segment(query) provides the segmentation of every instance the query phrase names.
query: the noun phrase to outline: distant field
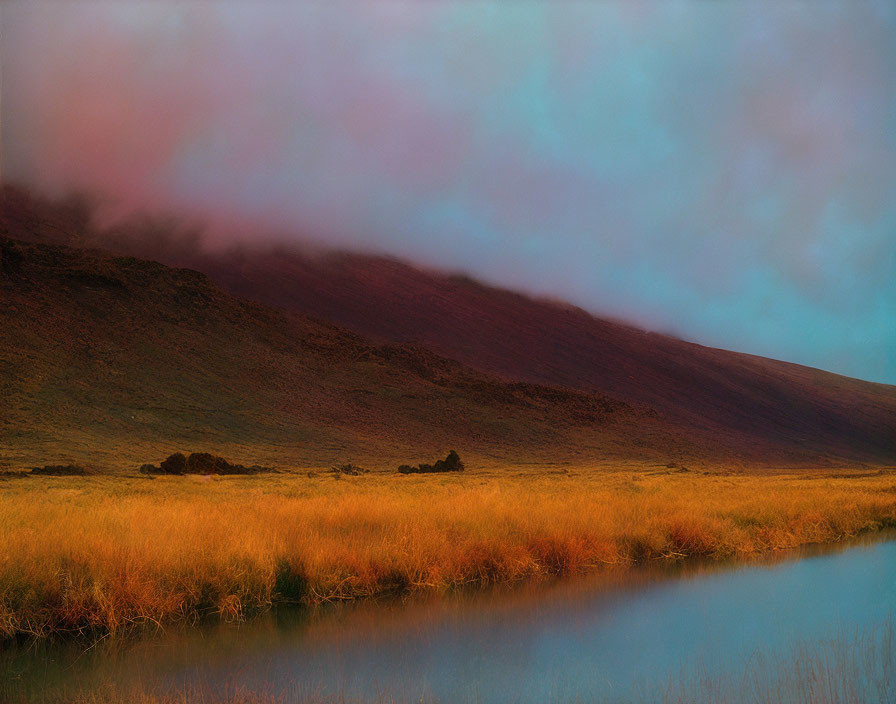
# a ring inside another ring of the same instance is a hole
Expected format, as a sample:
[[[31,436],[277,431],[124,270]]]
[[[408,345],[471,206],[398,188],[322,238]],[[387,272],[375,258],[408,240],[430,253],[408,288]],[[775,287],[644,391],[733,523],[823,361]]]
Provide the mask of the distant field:
[[[394,592],[434,591],[628,566],[645,560],[673,560],[695,555],[732,559],[813,542],[829,542],[896,524],[896,474],[893,470],[772,474],[708,474],[664,468],[635,466],[616,470],[541,468],[521,471],[506,467],[447,475],[404,475],[379,473],[336,479],[330,474],[284,474],[243,477],[145,477],[141,476],[13,477],[0,483],[0,637],[77,631],[122,632],[137,625],[215,617],[235,620],[282,602],[314,603]]]

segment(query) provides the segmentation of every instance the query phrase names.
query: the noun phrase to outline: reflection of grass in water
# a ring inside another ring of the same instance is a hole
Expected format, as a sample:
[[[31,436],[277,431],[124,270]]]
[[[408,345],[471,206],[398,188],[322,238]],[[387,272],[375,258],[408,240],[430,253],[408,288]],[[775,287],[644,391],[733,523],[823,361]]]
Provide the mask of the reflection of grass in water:
[[[824,472],[781,475],[708,475],[641,468],[614,471],[579,468],[567,474],[520,473],[508,469],[439,475],[371,474],[334,481],[329,476],[280,475],[252,477],[35,477],[5,480],[0,497],[0,638],[20,634],[43,636],[62,631],[125,631],[137,624],[194,620],[206,615],[235,620],[279,602],[315,603],[399,592],[440,591],[549,575],[566,575],[649,560],[674,560],[682,556],[738,557],[815,542],[829,542],[896,523],[896,473],[877,472],[840,478]]]
[[[786,703],[825,704],[866,704],[896,702],[896,627],[892,614],[885,622],[851,634],[843,633],[832,639],[817,643],[801,642],[784,654],[756,652],[743,670],[719,676],[698,668],[694,669],[643,698],[643,702],[661,702],[665,704],[684,704],[702,702],[725,704],[781,704]]]
[[[721,676],[697,668],[657,689],[622,701],[670,704],[882,704],[896,701],[896,626],[892,617],[885,622],[851,635],[842,635],[821,643],[800,643],[784,655],[756,653],[743,670]],[[423,696],[408,700],[381,692],[362,699],[337,695],[328,697],[297,692],[289,695],[274,695],[245,691],[235,686],[222,695],[200,687],[159,695],[141,689],[111,690],[66,700],[76,704],[192,704],[285,704],[291,702],[350,704],[363,701],[390,704],[407,701],[422,702],[436,701]],[[583,701],[573,697],[546,700],[558,702]],[[481,701],[472,690],[470,694],[473,701]]]

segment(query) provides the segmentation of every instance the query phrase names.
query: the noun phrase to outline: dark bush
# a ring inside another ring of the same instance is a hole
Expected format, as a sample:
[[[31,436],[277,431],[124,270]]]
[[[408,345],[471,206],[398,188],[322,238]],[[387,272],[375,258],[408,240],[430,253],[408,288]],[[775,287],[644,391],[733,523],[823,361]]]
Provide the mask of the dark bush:
[[[455,450],[451,450],[448,454],[445,460],[440,460],[435,463],[434,471],[439,472],[443,472],[464,471],[464,466]]]
[[[232,464],[221,457],[207,453],[193,453],[186,457],[181,453],[175,453],[162,462],[158,470],[153,464],[143,464],[139,470],[144,473],[152,474],[156,473],[181,475],[182,474],[192,474],[243,475],[275,471],[271,468],[257,465],[246,466],[238,464]]]
[[[403,474],[418,473],[437,473],[463,471],[465,467],[456,452],[453,449],[444,460],[439,460],[433,465],[422,463],[416,467],[408,465],[400,465],[398,471]]]
[[[179,475],[184,473],[186,468],[186,457],[181,453],[174,453],[165,460],[160,463],[160,469],[162,474],[172,474]]]
[[[257,465],[246,466],[239,464],[232,464],[220,457],[206,453],[192,453],[187,460],[187,473],[230,475],[244,475],[275,471],[271,468]]]
[[[228,474],[231,466],[227,461],[220,457],[207,453],[191,453],[186,461],[185,473],[193,474]]]
[[[31,472],[25,471],[8,471],[4,470],[0,472],[0,481],[2,481],[10,479],[27,477],[31,475]]]
[[[43,467],[36,467],[32,469],[31,474],[35,475],[58,476],[81,476],[95,473],[93,471],[83,466],[74,464],[68,465],[47,465]]]

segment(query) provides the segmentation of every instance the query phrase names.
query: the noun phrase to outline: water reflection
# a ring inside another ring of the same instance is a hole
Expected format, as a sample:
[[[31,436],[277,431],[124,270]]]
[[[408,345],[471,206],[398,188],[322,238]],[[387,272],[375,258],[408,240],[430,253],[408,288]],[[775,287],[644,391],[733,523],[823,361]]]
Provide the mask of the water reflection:
[[[629,699],[636,691],[649,691],[697,662],[712,676],[738,671],[755,652],[785,652],[794,641],[816,641],[883,622],[896,608],[896,541],[854,543],[849,549],[807,549],[759,563],[737,566],[692,562],[605,574],[596,578],[403,603],[396,601],[340,606],[314,611],[280,611],[246,625],[175,631],[137,641],[101,642],[85,652],[83,643],[9,650],[0,656],[0,695],[39,701],[51,693],[83,691],[113,683],[162,691],[197,686],[211,693],[243,688],[293,699],[305,694],[375,700],[382,693],[398,701],[453,701],[526,702]]]

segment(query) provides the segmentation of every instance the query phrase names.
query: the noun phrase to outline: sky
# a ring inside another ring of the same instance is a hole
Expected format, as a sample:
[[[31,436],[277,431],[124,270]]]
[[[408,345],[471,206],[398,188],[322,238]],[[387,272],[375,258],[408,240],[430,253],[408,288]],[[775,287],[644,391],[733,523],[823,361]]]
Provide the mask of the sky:
[[[204,219],[211,242],[279,239],[385,253],[529,292],[567,299],[589,310],[698,342],[783,359],[875,381],[896,384],[896,5],[888,0],[703,2],[466,0],[346,1],[70,2],[0,1],[0,118],[3,178],[57,196],[76,190],[102,196],[106,213],[171,212]]]

